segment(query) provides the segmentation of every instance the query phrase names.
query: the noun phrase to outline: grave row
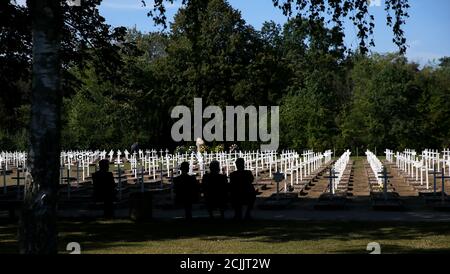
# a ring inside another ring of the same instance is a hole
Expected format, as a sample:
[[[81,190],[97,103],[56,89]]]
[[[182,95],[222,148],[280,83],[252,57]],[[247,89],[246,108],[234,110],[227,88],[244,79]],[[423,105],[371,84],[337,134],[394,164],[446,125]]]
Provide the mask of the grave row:
[[[290,180],[291,185],[301,182],[315,171],[325,162],[330,162],[332,155],[331,149],[321,154],[308,149],[301,154],[291,150],[282,151],[278,153],[274,151],[246,151],[206,153],[180,153],[170,154],[168,150],[163,151],[149,150],[142,150],[132,153],[119,151],[97,151],[62,151],[60,157],[60,185],[67,187],[62,191],[67,194],[67,198],[71,199],[71,192],[83,185],[90,182],[92,173],[96,171],[98,162],[103,159],[108,159],[114,167],[114,173],[120,200],[125,186],[131,177],[143,193],[146,189],[146,183],[153,182],[159,182],[162,189],[163,179],[170,183],[173,177],[179,174],[179,165],[183,162],[189,162],[189,174],[202,177],[208,168],[210,162],[214,160],[218,161],[220,165],[220,172],[228,176],[232,171],[236,170],[235,162],[236,158],[244,158],[247,170],[251,170],[255,176],[257,181],[264,176],[270,180],[275,172],[283,173],[285,181]],[[21,196],[20,193],[23,189],[24,177],[20,177],[20,172],[26,172],[26,160],[27,156],[25,152],[2,152],[1,157],[3,176],[3,188],[5,195],[8,189],[6,182],[6,170],[16,169],[17,174],[15,178],[17,182],[16,190],[18,200]]]
[[[427,149],[423,150],[419,156],[414,149],[406,149],[402,152],[396,152],[393,158],[394,153],[390,150],[385,151],[387,162],[394,163],[394,159],[395,157],[395,165],[408,179],[413,180],[416,184],[415,186],[420,190],[430,190],[430,180],[429,182],[430,175],[435,175],[440,174],[450,176],[450,152],[447,148],[440,153],[438,150]],[[433,188],[436,188],[436,183],[433,181]]]
[[[2,151],[0,154],[0,169],[5,171],[10,170],[14,167],[21,167],[26,165],[27,156],[25,152],[6,152]]]
[[[376,179],[379,186],[382,186],[383,182],[381,177],[377,176],[377,175],[381,173],[383,170],[383,165],[376,155],[369,150],[368,149],[365,153],[367,158],[367,161],[370,167],[372,172]]]
[[[391,176],[386,166],[377,158],[375,154],[368,150],[366,152],[367,160],[370,170],[366,169],[369,180],[369,185],[372,208],[375,210],[403,210],[404,208],[403,203],[397,190],[397,187],[403,187],[399,185],[398,178]],[[386,159],[392,159],[392,154],[387,150]],[[391,181],[392,178],[395,181]],[[375,181],[375,183],[371,182]]]
[[[341,157],[334,163],[332,170],[332,174],[330,174],[330,189],[332,194],[335,194],[335,192],[338,188],[339,184],[340,184],[350,159],[351,152],[348,149],[347,151],[343,153]]]
[[[412,149],[406,149],[402,152],[395,152],[395,164],[392,158],[388,160],[398,168],[399,173],[404,177],[406,182],[410,185],[412,185],[419,195],[426,198],[427,202],[433,202],[440,201],[442,205],[446,204],[447,199],[447,195],[445,187],[446,179],[450,179],[450,152],[447,148],[440,152],[438,150],[426,149],[419,155]],[[393,152],[387,149],[385,153],[393,154]],[[438,179],[440,179],[440,190],[438,190]],[[430,182],[430,175],[433,179],[432,186]]]
[[[273,178],[277,184],[276,189],[277,196],[281,189],[285,194],[288,192],[293,192],[296,187],[299,193],[303,191],[303,187],[317,176],[321,169],[326,164],[330,162],[332,157],[332,153],[330,149],[322,153],[316,153],[311,150],[307,150],[301,155],[295,152],[289,155],[280,154],[280,160],[284,162],[274,175],[269,177],[271,183]],[[279,183],[284,180],[284,186],[280,189]],[[265,183],[263,187],[266,187]]]

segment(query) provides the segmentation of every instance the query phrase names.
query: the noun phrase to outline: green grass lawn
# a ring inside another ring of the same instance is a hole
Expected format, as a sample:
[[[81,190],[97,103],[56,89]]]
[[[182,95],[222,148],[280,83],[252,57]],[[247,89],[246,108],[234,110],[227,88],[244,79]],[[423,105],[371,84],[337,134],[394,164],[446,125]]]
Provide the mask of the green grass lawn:
[[[136,224],[127,220],[116,220],[112,221],[88,221],[84,222],[66,221],[60,223],[60,252],[65,253],[65,246],[70,242],[80,242],[83,253],[200,253],[358,253],[368,253],[365,248],[369,242],[380,242],[382,253],[443,253],[450,252],[450,236],[449,223],[385,223],[363,222],[309,222],[287,221],[256,221],[236,223],[229,221],[219,221],[197,220],[191,223],[187,223],[181,220],[177,221],[161,221]],[[13,225],[0,224],[0,253],[14,253],[17,249],[16,235],[17,227]]]

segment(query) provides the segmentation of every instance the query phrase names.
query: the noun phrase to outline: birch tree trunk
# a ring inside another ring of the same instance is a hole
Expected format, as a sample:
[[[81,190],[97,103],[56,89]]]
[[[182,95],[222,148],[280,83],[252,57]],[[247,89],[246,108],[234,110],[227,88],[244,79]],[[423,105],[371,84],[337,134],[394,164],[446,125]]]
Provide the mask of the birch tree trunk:
[[[62,23],[61,0],[28,0],[27,4],[30,10],[32,19],[33,51],[32,80],[32,97],[30,133],[28,156],[28,167],[32,177],[32,182],[26,186],[26,193],[19,226],[19,233],[20,253],[31,254],[52,254],[57,253],[57,226],[56,222],[57,204],[57,196],[59,184],[60,130],[60,110],[62,99],[60,84],[60,57],[59,52]]]

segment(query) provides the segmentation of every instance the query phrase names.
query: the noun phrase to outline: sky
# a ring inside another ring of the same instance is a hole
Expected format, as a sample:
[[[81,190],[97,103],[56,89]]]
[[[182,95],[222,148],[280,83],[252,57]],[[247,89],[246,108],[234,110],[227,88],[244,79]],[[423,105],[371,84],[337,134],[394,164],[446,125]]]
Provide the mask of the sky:
[[[450,0],[410,0],[409,17],[404,28],[408,44],[407,57],[412,61],[425,65],[444,56],[450,56]],[[147,17],[148,7],[142,7],[141,0],[103,0],[99,9],[102,16],[106,17],[106,22],[112,26],[118,26],[135,27],[144,32],[157,31],[162,28],[154,26],[153,21]],[[273,7],[272,0],[228,0],[232,7],[240,11],[245,21],[257,29],[260,29],[264,21],[272,20],[282,25],[287,19],[280,10]],[[397,47],[392,42],[393,35],[391,29],[386,26],[386,14],[384,10],[384,0],[373,0],[369,12],[375,16],[375,23],[374,38],[376,45],[371,52],[383,53],[396,51]],[[345,37],[346,46],[355,49],[358,43],[356,36],[356,30],[352,24],[346,24]],[[181,0],[175,0],[174,4],[167,7],[167,16],[170,22],[180,6]],[[149,6],[153,0],[147,0]],[[26,0],[18,0],[23,3]]]

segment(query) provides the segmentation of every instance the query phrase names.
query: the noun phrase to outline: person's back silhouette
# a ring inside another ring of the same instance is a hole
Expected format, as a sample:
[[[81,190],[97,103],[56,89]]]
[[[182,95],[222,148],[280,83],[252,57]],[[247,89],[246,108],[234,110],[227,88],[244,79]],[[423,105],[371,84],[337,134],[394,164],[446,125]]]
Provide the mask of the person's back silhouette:
[[[94,198],[96,202],[103,202],[104,206],[104,216],[107,218],[112,218],[114,215],[114,207],[113,203],[114,203],[116,197],[115,184],[113,173],[109,171],[109,160],[104,159],[99,162],[99,171],[95,172],[92,177],[93,178],[94,194]]]
[[[178,176],[173,179],[174,183],[174,187],[175,199],[176,203],[182,205],[185,211],[185,216],[188,220],[192,219],[192,204],[198,201],[199,191],[199,185],[195,177],[188,174],[189,166],[189,162],[184,162],[180,165],[180,169],[182,174]]]
[[[242,219],[242,212],[243,206],[247,207],[246,209],[245,218],[250,220],[251,216],[251,211],[253,207],[256,197],[256,191],[253,185],[254,178],[252,172],[244,169],[245,162],[243,158],[238,158],[235,163],[237,168],[238,169],[230,174],[230,184],[231,200],[233,207],[235,211],[235,219]]]
[[[218,161],[212,161],[210,164],[210,173],[205,174],[202,179],[202,188],[205,198],[206,203],[210,217],[213,218],[213,212],[215,208],[220,210],[221,217],[223,220],[225,211],[228,198],[228,184],[226,175],[219,174],[220,170],[220,165]]]

